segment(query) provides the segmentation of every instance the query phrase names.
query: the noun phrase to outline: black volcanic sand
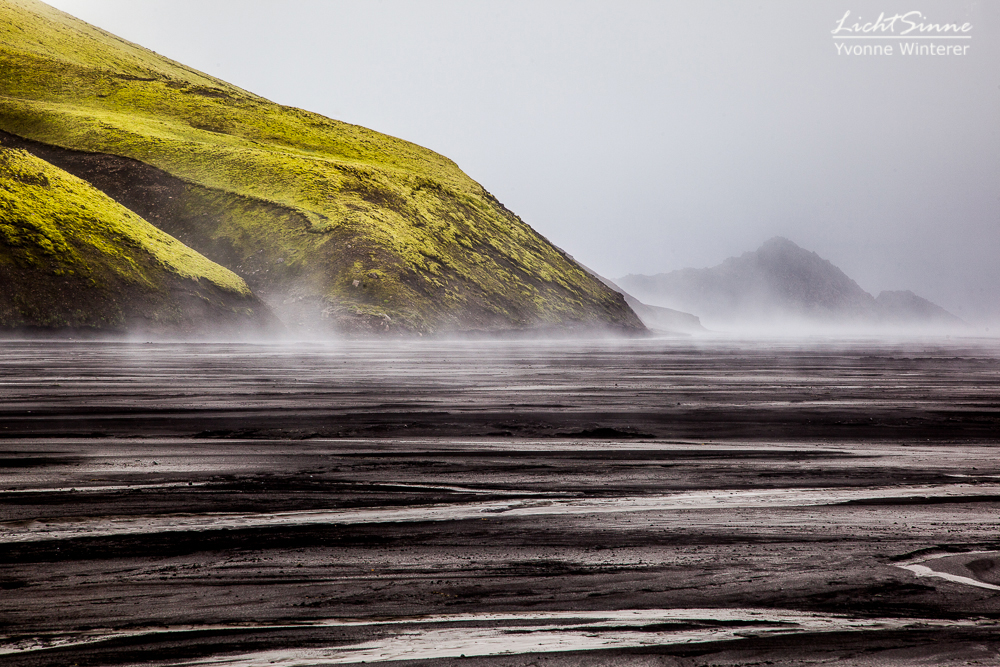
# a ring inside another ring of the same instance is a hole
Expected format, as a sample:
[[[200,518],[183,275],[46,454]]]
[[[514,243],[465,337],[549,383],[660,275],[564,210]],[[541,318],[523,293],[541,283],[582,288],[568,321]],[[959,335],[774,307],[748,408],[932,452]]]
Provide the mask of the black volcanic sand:
[[[1000,592],[908,572],[898,565],[936,556],[937,569],[996,583],[997,553],[1000,543],[1000,459],[1000,347],[990,342],[743,344],[644,340],[624,342],[447,342],[277,346],[4,341],[0,364],[0,663],[14,665],[222,664],[307,665],[409,657],[403,664],[480,666],[850,664],[1000,664]]]

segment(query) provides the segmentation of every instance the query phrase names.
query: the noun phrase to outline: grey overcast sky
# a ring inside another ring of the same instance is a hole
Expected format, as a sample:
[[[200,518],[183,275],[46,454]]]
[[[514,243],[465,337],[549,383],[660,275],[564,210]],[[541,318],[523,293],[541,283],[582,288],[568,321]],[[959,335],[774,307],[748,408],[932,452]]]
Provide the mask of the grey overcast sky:
[[[975,323],[1000,319],[1000,2],[956,0],[715,1],[459,0],[53,0],[51,4],[102,28],[275,101],[405,138],[446,155],[550,240],[607,277],[714,265],[780,234],[834,262],[868,291],[909,288]],[[847,10],[862,23],[911,11],[916,22],[972,24],[966,39],[835,39],[831,33]],[[902,55],[907,43],[968,46],[963,55]],[[838,54],[837,45],[894,45],[893,55]]]

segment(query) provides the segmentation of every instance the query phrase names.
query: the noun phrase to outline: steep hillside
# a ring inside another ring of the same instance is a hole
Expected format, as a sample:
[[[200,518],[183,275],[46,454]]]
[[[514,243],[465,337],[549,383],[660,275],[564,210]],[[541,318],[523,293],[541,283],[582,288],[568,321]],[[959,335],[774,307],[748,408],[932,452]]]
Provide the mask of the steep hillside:
[[[583,325],[641,331],[642,325],[620,295],[605,287],[514,215],[445,157],[405,141],[271,102],[117,38],[33,0],[0,0],[0,129],[28,141],[21,145],[92,183],[208,257],[235,271],[286,320],[307,328],[429,331]]]
[[[269,310],[252,295],[244,280],[175,240],[83,181],[21,150],[0,147],[0,286],[0,329],[69,329],[117,332],[140,330],[161,333],[191,333],[210,329],[254,333],[273,324]]]
[[[962,325],[961,321],[937,306],[910,293],[883,293],[877,300],[830,262],[784,238],[776,237],[764,243],[758,250],[728,259],[718,266],[702,269],[686,269],[651,276],[631,275],[617,280],[623,287],[645,302],[691,312],[701,317],[711,326],[740,326],[763,327],[790,323],[811,324],[825,327],[866,328],[896,328],[914,326]]]

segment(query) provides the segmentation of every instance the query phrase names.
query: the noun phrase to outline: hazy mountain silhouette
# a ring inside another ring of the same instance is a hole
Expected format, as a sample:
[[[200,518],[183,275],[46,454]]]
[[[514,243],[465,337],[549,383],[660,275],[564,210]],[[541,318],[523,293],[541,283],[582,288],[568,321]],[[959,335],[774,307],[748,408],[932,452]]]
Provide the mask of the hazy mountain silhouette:
[[[940,307],[910,292],[884,292],[876,299],[832,263],[784,238],[775,236],[755,251],[728,259],[718,266],[701,269],[686,269],[654,275],[629,275],[616,281],[637,298],[647,303],[689,312],[701,317],[709,326],[747,325],[759,327],[788,322],[856,328],[887,327],[891,328],[920,325],[943,326],[962,326],[963,322]]]

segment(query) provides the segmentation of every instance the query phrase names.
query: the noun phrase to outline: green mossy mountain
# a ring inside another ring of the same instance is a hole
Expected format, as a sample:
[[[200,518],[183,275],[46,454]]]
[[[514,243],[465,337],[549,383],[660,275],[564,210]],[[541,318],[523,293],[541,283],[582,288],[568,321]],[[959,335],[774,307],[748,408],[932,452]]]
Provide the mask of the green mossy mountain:
[[[0,147],[0,286],[0,330],[60,329],[187,334],[211,328],[233,332],[256,332],[272,324],[273,317],[241,278],[177,241],[87,183],[22,150]]]
[[[0,0],[0,129],[25,141],[24,147],[91,182],[168,233],[238,274],[290,325],[315,329],[433,331],[585,326],[641,331],[644,327],[619,294],[606,287],[513,214],[447,158],[405,141],[298,109],[281,106],[124,41],[34,0]]]

